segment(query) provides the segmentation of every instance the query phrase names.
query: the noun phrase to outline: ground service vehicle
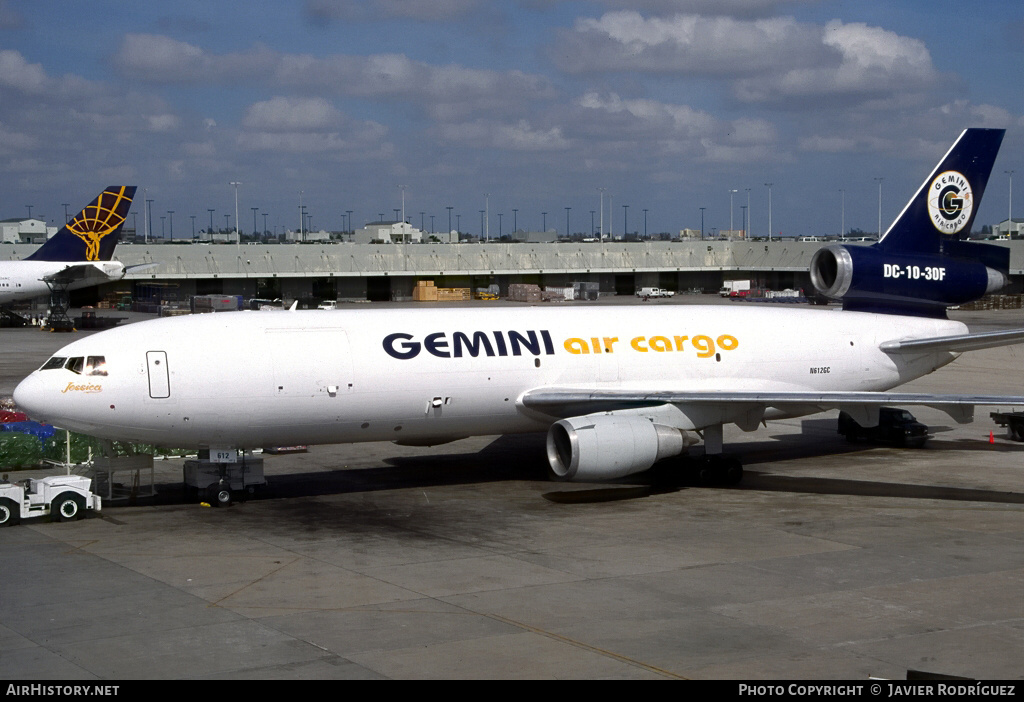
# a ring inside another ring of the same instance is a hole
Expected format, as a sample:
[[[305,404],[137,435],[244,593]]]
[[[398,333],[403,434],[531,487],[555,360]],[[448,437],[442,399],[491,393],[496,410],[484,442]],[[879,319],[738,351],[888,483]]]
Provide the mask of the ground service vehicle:
[[[83,476],[69,475],[26,480],[18,483],[0,482],[0,526],[16,525],[20,520],[35,517],[50,516],[52,521],[69,521],[82,518],[89,511],[99,512],[102,508],[100,497],[90,492],[91,479]]]
[[[655,287],[642,287],[636,291],[636,297],[673,297],[675,292]]]
[[[1009,438],[1015,441],[1024,441],[1024,412],[1016,411],[1010,412],[991,412],[990,416],[997,425],[1007,427]]]
[[[848,441],[865,441],[894,444],[894,445],[920,447],[929,437],[927,426],[917,421],[911,413],[902,409],[890,407],[879,407],[879,423],[872,427],[863,427],[846,412],[840,412],[838,423],[838,432],[846,437]]]

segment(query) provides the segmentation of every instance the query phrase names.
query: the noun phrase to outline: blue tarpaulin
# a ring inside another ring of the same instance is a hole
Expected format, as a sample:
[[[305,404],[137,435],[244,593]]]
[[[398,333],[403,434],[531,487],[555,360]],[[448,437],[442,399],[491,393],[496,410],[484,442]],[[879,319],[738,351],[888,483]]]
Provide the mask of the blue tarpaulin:
[[[33,421],[22,421],[18,422],[10,422],[0,424],[0,431],[27,434],[34,436],[44,445],[46,440],[54,435],[56,429],[51,425],[43,424]]]

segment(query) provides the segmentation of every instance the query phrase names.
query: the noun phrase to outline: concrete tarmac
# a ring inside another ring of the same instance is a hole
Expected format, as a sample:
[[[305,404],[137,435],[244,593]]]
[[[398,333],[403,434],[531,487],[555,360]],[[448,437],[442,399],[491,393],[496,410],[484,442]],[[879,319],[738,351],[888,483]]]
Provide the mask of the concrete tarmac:
[[[179,460],[157,462],[158,498],[148,504],[106,507],[101,516],[70,523],[34,522],[0,530],[0,678],[21,680],[489,678],[656,679],[904,679],[909,669],[976,678],[1022,678],[1024,666],[1024,444],[1012,442],[980,406],[973,424],[959,425],[932,409],[911,410],[936,433],[921,450],[847,444],[835,431],[835,413],[773,423],[750,434],[726,427],[726,452],[743,457],[747,475],[738,487],[697,487],[673,464],[608,484],[562,484],[547,481],[542,436],[482,437],[419,450],[386,443],[313,447],[307,453],[266,457],[269,494],[221,509],[185,502]],[[1024,346],[974,352],[903,390],[1024,395]],[[0,396],[74,336],[1,329]],[[1020,311],[954,313],[978,330],[1023,326]]]

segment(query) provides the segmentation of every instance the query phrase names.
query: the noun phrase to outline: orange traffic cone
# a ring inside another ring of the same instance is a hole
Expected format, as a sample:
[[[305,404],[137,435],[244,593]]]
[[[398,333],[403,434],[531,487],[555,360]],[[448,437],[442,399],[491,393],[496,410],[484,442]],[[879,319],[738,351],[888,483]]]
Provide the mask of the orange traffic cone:
[[[994,444],[995,443],[994,438],[994,434],[991,430],[990,432],[989,441],[990,444]]]

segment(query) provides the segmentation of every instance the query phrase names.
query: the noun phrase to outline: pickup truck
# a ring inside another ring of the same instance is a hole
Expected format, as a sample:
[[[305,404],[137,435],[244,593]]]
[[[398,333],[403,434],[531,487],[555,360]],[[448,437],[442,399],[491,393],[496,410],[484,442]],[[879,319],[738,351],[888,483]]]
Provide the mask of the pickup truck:
[[[637,297],[645,298],[646,297],[672,297],[675,293],[671,291],[655,287],[643,287],[638,289],[635,293]]]
[[[929,437],[928,427],[920,422],[909,412],[900,408],[882,407],[879,410],[879,424],[874,427],[862,427],[847,412],[840,412],[838,422],[838,433],[842,434],[851,442],[862,441],[893,444],[898,446],[921,447]]]

